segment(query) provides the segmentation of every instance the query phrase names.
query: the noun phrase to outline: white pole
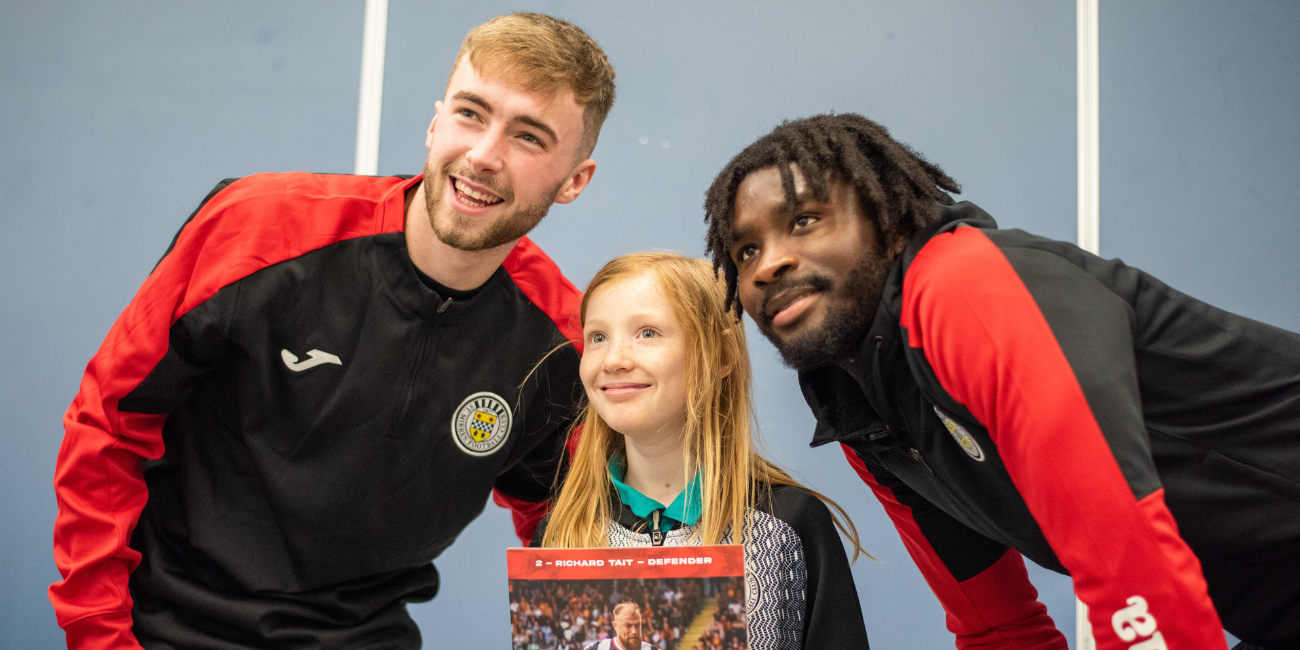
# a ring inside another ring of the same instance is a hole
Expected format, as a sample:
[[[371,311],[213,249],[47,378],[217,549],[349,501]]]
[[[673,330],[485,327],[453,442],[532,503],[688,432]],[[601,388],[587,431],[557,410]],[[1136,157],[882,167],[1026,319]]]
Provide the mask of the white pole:
[[[1098,0],[1077,0],[1077,34],[1078,202],[1078,246],[1095,254],[1099,254],[1099,73]]]
[[[362,63],[354,173],[361,175],[377,175],[378,150],[380,130],[388,4],[388,0],[366,0],[363,39]]]
[[[1076,598],[1076,641],[1075,646],[1076,650],[1095,650],[1096,646],[1090,625],[1087,618],[1088,608],[1082,601]]]
[[[1098,0],[1076,0],[1077,14],[1077,84],[1078,246],[1099,255],[1099,67]],[[1082,601],[1076,598],[1075,650],[1095,650],[1096,645],[1088,619],[1088,608]]]

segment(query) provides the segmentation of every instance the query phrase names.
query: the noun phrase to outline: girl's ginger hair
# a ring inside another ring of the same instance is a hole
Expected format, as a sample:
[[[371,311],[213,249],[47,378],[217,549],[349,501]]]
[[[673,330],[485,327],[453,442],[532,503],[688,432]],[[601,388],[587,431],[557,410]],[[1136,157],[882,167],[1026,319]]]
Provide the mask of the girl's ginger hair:
[[[770,487],[786,485],[800,487],[830,506],[836,526],[853,543],[854,561],[862,550],[856,528],[842,508],[825,496],[798,484],[791,476],[757,452],[754,436],[750,362],[742,323],[727,309],[725,284],[717,278],[709,262],[670,252],[641,252],[614,258],[595,274],[583,297],[580,313],[584,325],[590,299],[607,284],[653,272],[660,291],[670,305],[684,333],[688,358],[686,421],[684,430],[685,484],[689,484],[696,469],[702,474],[702,500],[698,534],[704,544],[718,544],[728,529],[742,533],[732,535],[737,544],[749,537],[746,514],[761,499],[771,499]],[[607,467],[612,456],[625,450],[625,442],[588,403],[582,423],[581,435],[566,479],[557,496],[541,545],[548,547],[608,547],[607,527],[616,517],[615,498]]]

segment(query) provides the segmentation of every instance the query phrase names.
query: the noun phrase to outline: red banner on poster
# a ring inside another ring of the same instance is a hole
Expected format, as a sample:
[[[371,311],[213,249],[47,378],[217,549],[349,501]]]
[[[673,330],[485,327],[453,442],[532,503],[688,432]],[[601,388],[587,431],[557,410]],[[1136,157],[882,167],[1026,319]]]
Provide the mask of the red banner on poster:
[[[739,545],[718,545],[713,546],[566,549],[548,548],[512,548],[507,550],[508,577],[513,580],[574,580],[696,577],[728,577],[744,575],[743,547]]]

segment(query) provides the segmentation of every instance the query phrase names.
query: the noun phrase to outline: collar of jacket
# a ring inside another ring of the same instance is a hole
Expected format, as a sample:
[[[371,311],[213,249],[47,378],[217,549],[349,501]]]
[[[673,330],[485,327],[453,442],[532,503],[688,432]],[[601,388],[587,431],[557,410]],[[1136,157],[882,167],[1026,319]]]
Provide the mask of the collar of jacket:
[[[833,442],[854,443],[855,448],[873,451],[881,451],[905,445],[903,429],[896,417],[886,387],[891,378],[886,370],[906,371],[907,365],[904,359],[906,339],[899,325],[902,303],[902,285],[907,268],[926,243],[936,235],[964,226],[997,229],[995,219],[969,201],[948,205],[938,204],[942,217],[935,226],[913,237],[888,275],[871,326],[856,355],[856,367],[863,369],[860,382],[838,366],[828,365],[799,373],[800,388],[817,421],[810,447],[816,447]]]
[[[407,250],[404,232],[396,232],[377,237],[372,252],[374,266],[384,279],[393,299],[406,311],[442,325],[477,322],[483,319],[482,305],[491,304],[509,296],[513,282],[508,271],[500,265],[482,286],[469,299],[449,300],[425,284],[420,278]]]

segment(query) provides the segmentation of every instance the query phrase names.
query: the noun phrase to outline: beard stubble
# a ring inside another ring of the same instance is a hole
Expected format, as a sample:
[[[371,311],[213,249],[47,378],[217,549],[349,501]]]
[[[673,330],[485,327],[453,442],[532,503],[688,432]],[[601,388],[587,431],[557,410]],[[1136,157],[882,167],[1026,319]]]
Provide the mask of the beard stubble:
[[[544,194],[543,199],[533,204],[516,207],[512,212],[499,217],[476,235],[469,233],[476,219],[446,207],[443,194],[448,191],[448,178],[453,170],[450,162],[437,174],[433,173],[430,163],[426,162],[422,180],[429,223],[435,234],[442,242],[454,248],[469,252],[491,249],[519,239],[530,232],[544,218],[563,184],[563,180]],[[457,174],[487,187],[503,199],[503,203],[510,203],[515,195],[507,188],[501,188],[462,170],[456,170]]]
[[[855,356],[869,330],[883,292],[883,288],[892,261],[880,251],[867,255],[849,272],[838,291],[851,299],[830,306],[820,326],[788,340],[781,339],[772,328],[772,318],[765,315],[765,309],[760,311],[761,317],[755,320],[760,330],[777,349],[785,365],[799,371],[807,371]],[[773,295],[791,286],[810,285],[824,292],[835,292],[837,288],[833,280],[823,275],[814,275],[798,279],[794,282],[774,285],[768,289],[767,295]]]

